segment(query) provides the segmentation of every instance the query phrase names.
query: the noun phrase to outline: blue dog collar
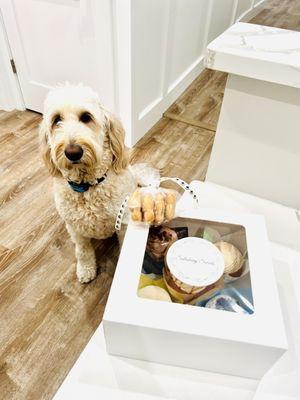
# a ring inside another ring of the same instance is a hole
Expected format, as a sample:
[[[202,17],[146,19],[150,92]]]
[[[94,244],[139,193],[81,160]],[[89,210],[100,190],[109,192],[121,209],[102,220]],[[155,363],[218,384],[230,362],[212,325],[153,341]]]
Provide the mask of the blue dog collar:
[[[90,182],[85,182],[77,183],[73,181],[68,181],[69,184],[73,191],[80,193],[83,193],[87,191],[91,186],[96,186],[89,183]],[[97,184],[98,184],[104,181],[107,176],[106,172],[102,177],[97,179]]]

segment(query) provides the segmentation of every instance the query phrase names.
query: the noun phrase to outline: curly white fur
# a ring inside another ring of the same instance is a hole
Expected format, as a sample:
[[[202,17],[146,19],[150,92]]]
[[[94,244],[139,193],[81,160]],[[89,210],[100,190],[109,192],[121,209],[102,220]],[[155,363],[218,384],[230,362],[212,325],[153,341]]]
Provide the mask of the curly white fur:
[[[54,193],[55,201],[58,212],[66,224],[67,229],[75,245],[75,251],[77,259],[77,276],[80,282],[88,282],[95,278],[97,271],[94,250],[91,243],[91,238],[104,239],[113,235],[116,215],[124,198],[135,190],[138,184],[148,184],[159,179],[159,172],[144,164],[129,167],[127,154],[124,144],[124,131],[120,122],[109,112],[102,107],[97,94],[87,87],[82,85],[64,84],[50,91],[45,101],[43,120],[40,129],[41,146],[44,160],[51,174],[54,178]],[[65,149],[68,144],[79,144],[83,150],[83,155],[78,163],[71,162],[65,155]],[[84,193],[74,192],[67,181],[82,182],[88,182],[93,185]],[[106,172],[108,177],[98,185],[96,179],[102,177]],[[83,113],[89,115],[88,121],[81,122]],[[121,231],[119,236],[125,233]]]

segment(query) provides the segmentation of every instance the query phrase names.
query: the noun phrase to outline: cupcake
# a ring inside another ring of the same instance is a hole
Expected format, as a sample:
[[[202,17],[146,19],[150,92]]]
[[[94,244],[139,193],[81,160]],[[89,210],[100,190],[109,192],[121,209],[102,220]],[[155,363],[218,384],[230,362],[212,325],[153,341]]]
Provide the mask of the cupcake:
[[[179,239],[183,237],[188,236],[188,231],[186,227],[180,227],[172,228],[164,226],[158,227],[151,227],[149,232],[143,264],[143,270],[147,273],[153,273],[161,276],[164,265],[164,258],[167,251],[170,245]]]
[[[167,287],[174,301],[184,303],[194,304],[205,296],[211,296],[213,292],[218,290],[223,286],[224,261],[222,255],[213,244],[206,240],[194,237],[188,237],[177,241],[170,246],[165,257],[165,266],[163,272],[163,276]]]

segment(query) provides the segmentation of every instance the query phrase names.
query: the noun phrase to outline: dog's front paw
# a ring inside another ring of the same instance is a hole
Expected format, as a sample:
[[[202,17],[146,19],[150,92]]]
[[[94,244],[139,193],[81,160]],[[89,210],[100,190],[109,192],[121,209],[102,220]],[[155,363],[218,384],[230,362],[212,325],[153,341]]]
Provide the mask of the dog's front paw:
[[[96,278],[97,273],[97,269],[95,267],[91,267],[83,266],[82,265],[78,263],[76,272],[78,280],[81,283],[87,283],[91,281]]]

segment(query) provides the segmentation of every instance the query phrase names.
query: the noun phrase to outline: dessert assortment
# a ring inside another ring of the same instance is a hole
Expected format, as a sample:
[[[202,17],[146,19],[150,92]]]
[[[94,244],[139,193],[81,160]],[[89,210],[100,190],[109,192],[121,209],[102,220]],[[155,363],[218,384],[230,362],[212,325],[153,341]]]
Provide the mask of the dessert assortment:
[[[188,184],[179,178],[162,177],[157,185],[137,188],[128,198],[124,199],[116,219],[116,230],[120,229],[125,210],[128,206],[131,222],[139,224],[148,224],[149,232],[137,294],[141,298],[171,302],[247,314],[253,314],[253,303],[247,256],[247,247],[245,237],[245,231],[243,227],[209,221],[204,221],[176,218],[176,203],[179,195],[177,191],[160,187],[160,183],[169,180],[178,185],[192,196],[198,204],[198,198]],[[243,295],[237,282],[247,275],[246,284],[247,296]]]
[[[158,300],[233,312],[241,314],[250,314],[254,313],[250,276],[248,266],[245,232],[243,227],[214,223],[207,221],[196,221],[182,218],[178,218],[169,223],[150,227],[137,294],[144,299]],[[146,209],[142,212],[149,212],[150,208]]]

